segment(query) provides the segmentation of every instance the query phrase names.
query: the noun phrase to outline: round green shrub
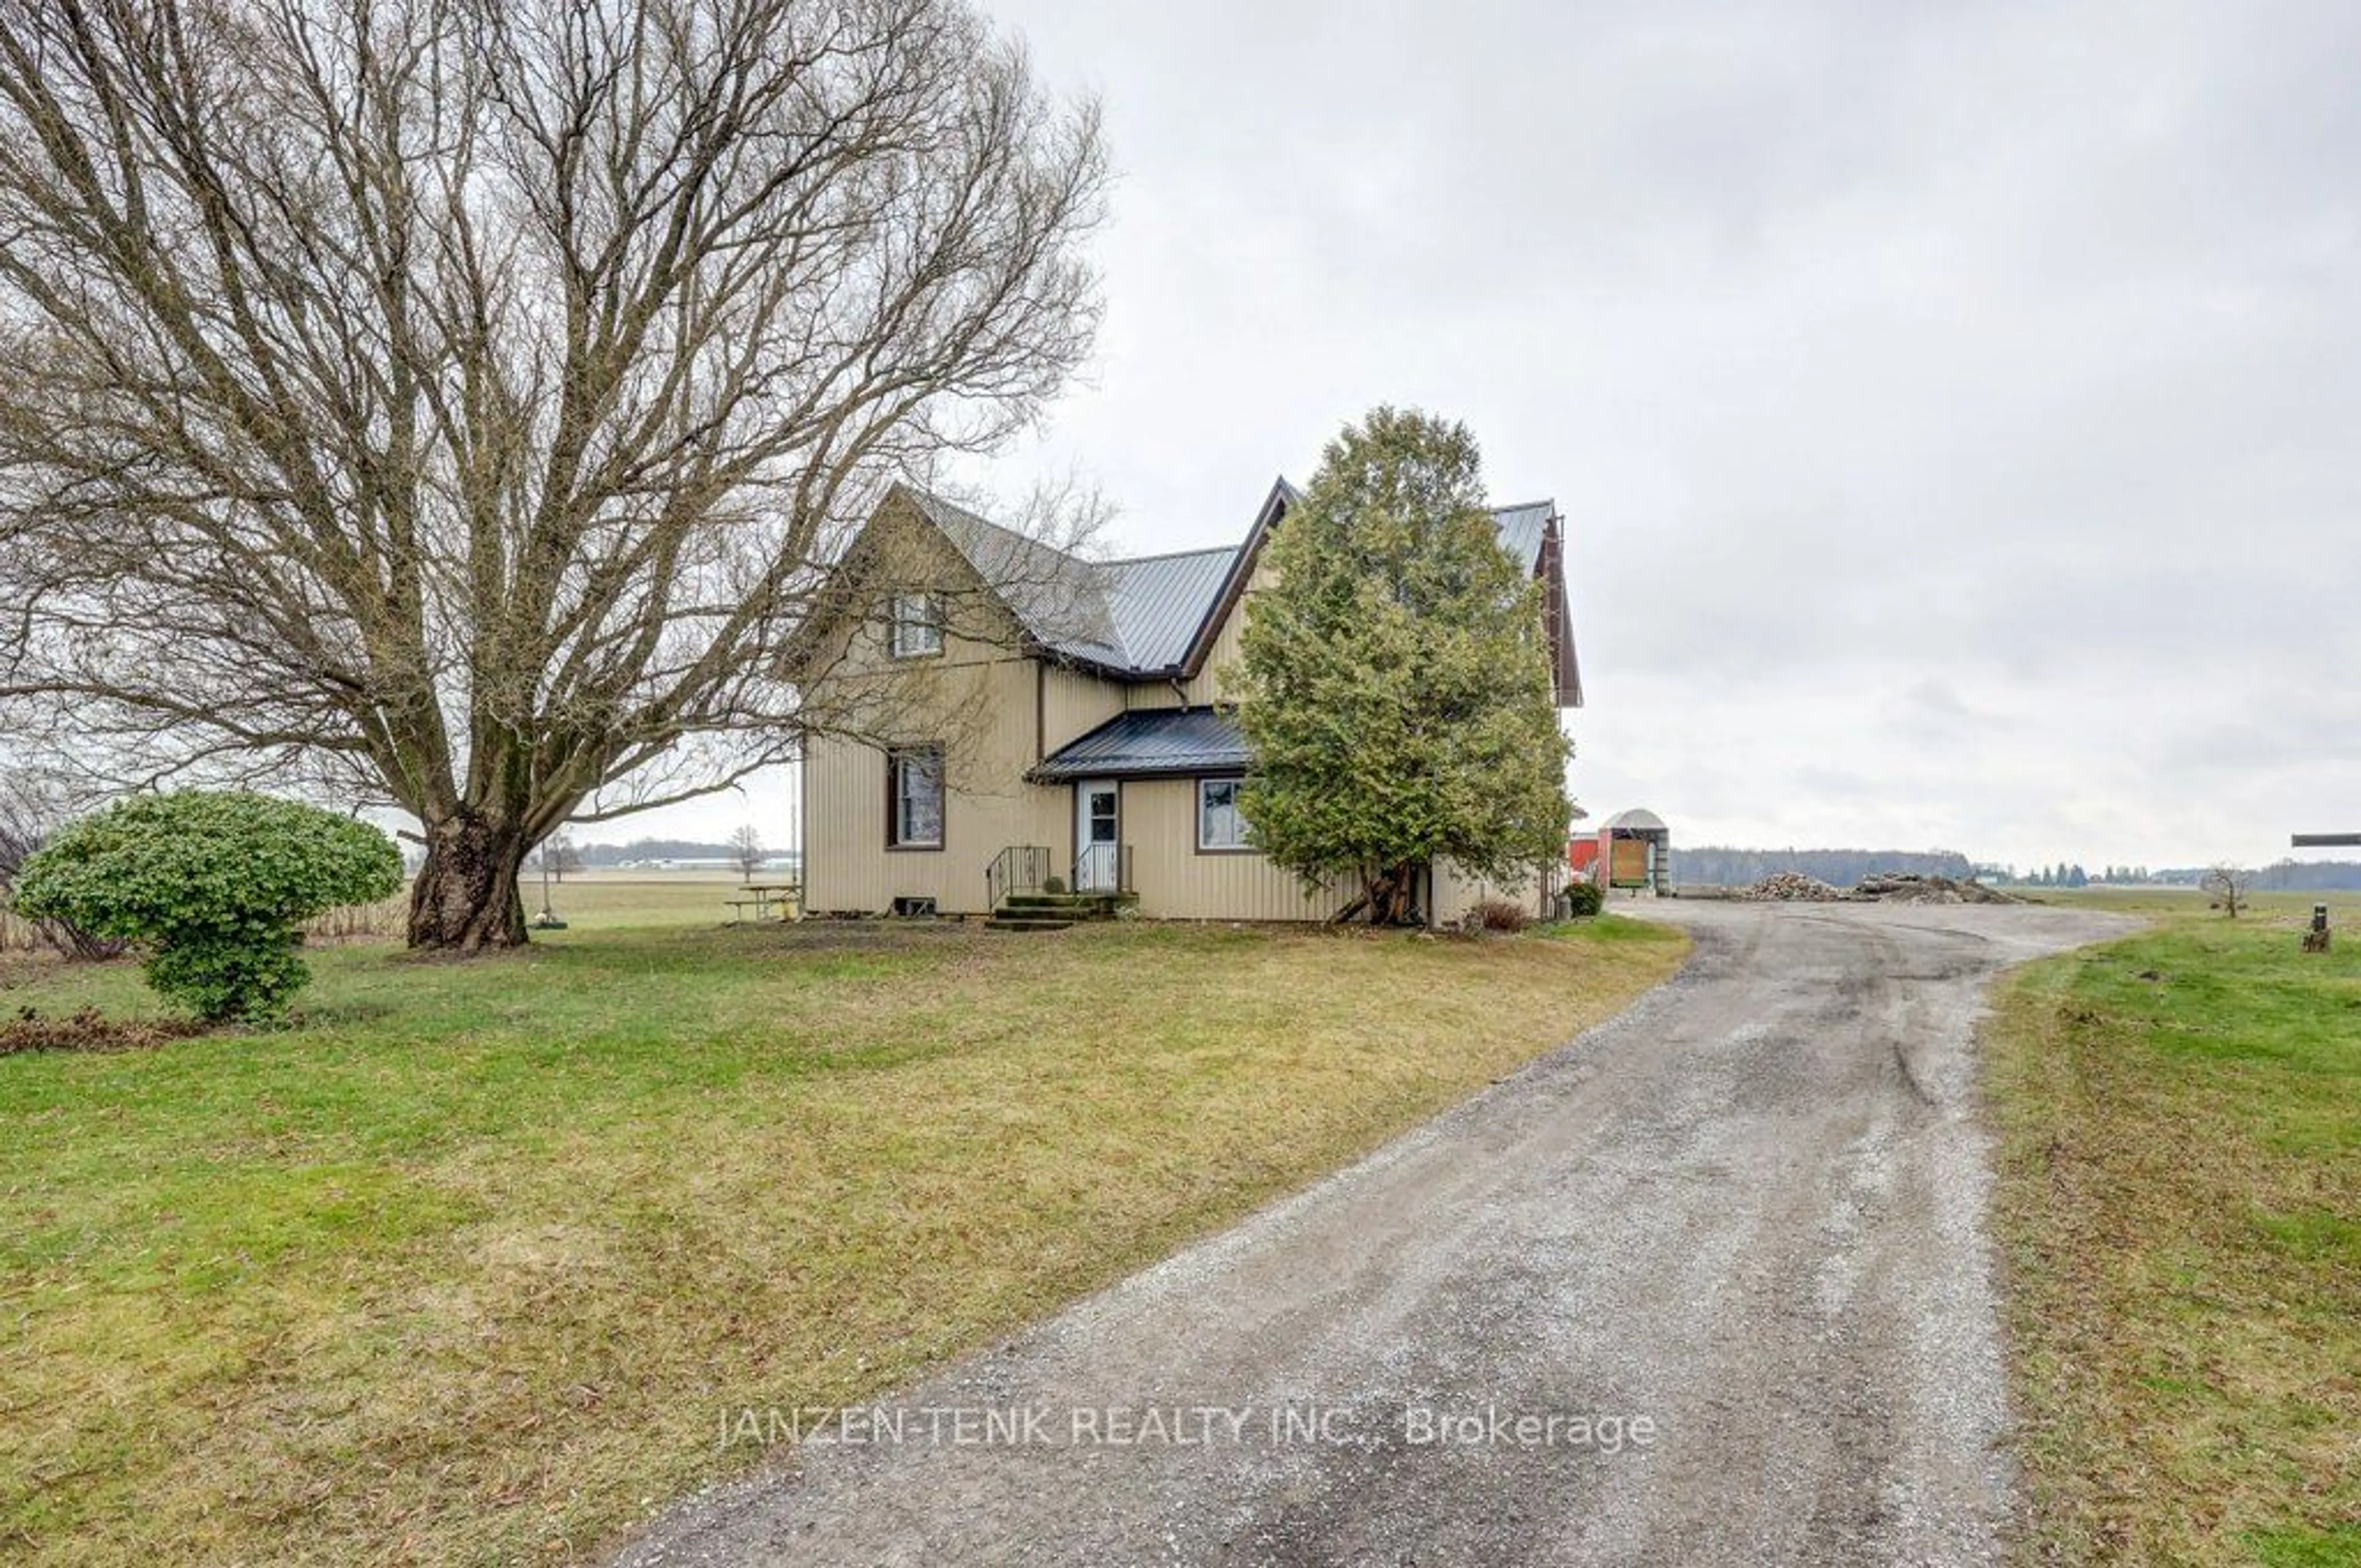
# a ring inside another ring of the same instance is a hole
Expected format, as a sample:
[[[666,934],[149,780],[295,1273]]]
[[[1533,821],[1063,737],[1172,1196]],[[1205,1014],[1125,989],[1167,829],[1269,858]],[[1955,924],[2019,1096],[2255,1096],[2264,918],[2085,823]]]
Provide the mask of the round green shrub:
[[[139,942],[148,949],[145,975],[155,991],[210,1021],[276,1018],[310,977],[297,953],[302,922],[333,906],[390,898],[401,886],[401,859],[390,838],[373,826],[303,805],[253,794],[192,791],[127,799],[67,828],[26,862],[17,879],[14,903],[24,915],[65,920],[101,936]]]
[[[1569,917],[1587,917],[1598,916],[1604,906],[1604,891],[1597,883],[1576,879],[1569,883],[1561,892]]]

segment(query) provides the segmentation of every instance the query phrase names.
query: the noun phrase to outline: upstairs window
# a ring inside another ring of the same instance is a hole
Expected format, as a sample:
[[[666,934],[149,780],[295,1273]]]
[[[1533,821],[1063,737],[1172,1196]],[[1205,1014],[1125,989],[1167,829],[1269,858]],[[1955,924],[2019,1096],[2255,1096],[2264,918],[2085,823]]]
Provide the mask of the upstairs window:
[[[926,593],[901,593],[893,597],[890,640],[891,653],[898,659],[938,655],[944,650],[941,603],[937,596]]]
[[[901,749],[888,753],[889,819],[889,847],[898,849],[941,849],[943,842],[944,806],[943,758],[939,746]]]
[[[1237,779],[1199,780],[1198,849],[1207,851],[1231,851],[1249,850],[1246,825],[1238,806],[1243,782]]]

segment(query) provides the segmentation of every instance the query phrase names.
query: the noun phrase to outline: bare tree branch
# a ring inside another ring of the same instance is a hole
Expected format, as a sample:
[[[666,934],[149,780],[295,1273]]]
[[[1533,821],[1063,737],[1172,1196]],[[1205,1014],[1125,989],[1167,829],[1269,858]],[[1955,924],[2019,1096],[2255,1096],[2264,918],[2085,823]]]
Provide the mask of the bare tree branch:
[[[1058,105],[961,0],[0,0],[0,718],[125,782],[260,772],[407,809],[423,822],[431,855],[412,897],[412,941],[469,948],[523,939],[514,874],[527,850],[589,801],[658,800],[719,786],[785,755],[813,719],[785,653],[825,596],[848,530],[897,477],[926,476],[948,455],[986,450],[1031,423],[1088,352],[1100,307],[1082,245],[1098,218],[1105,173],[1095,107]]]

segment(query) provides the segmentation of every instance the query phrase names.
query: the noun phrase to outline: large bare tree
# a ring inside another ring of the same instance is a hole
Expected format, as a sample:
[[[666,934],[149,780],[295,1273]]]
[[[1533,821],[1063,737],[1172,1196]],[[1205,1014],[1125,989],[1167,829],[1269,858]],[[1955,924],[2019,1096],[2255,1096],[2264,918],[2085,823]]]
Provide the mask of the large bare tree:
[[[788,753],[811,713],[785,653],[828,583],[827,562],[888,480],[996,444],[1030,422],[1089,350],[1099,291],[1082,248],[1101,211],[1104,168],[1094,106],[1054,101],[962,0],[0,0],[0,723],[136,781],[227,771],[299,779],[413,813],[427,846],[408,922],[412,945],[473,949],[525,940],[518,868],[552,830],[712,789]]]

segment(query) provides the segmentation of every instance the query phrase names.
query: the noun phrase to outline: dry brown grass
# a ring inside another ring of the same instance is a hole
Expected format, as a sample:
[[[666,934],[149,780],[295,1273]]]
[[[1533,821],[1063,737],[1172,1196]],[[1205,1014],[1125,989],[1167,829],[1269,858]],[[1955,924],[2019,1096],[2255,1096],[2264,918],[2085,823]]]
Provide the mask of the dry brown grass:
[[[572,933],[509,961],[424,966],[366,946],[322,953],[303,1028],[209,1038],[137,1056],[2,1059],[0,1312],[18,1347],[0,1366],[0,1553],[39,1564],[578,1562],[650,1507],[757,1457],[719,1441],[731,1407],[830,1404],[866,1397],[1125,1273],[1349,1159],[1617,1010],[1677,964],[1678,938],[1606,921],[1580,936],[1478,941],[1120,926],[1031,939],[922,928]],[[140,1005],[118,967],[28,971],[11,996]]]

